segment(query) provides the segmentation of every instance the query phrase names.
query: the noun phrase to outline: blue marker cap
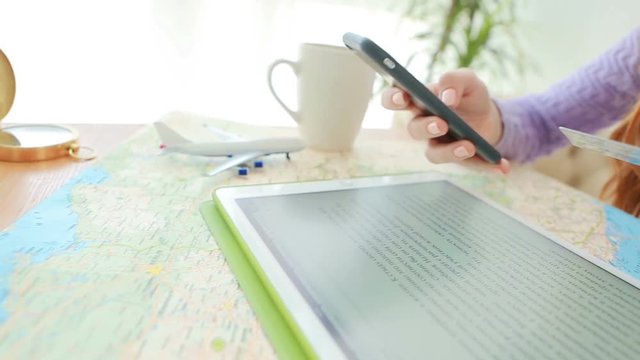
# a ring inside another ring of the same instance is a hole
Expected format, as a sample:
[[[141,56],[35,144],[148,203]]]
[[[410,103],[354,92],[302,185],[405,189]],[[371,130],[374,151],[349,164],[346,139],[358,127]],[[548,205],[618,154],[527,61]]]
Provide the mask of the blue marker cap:
[[[249,175],[248,174],[249,171],[248,168],[245,167],[242,167],[238,168],[238,175],[243,176]]]
[[[263,168],[264,166],[264,164],[262,160],[256,160],[258,161],[254,161],[254,167],[257,168]]]

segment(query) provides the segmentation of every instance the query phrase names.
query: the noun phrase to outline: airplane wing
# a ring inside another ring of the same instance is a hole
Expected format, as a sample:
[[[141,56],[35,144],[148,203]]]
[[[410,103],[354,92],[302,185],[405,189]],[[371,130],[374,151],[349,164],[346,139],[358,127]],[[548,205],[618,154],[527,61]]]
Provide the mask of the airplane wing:
[[[259,157],[267,154],[263,152],[249,152],[247,153],[243,153],[235,155],[225,162],[217,167],[206,173],[205,175],[209,176],[213,176],[218,174],[226,170]]]

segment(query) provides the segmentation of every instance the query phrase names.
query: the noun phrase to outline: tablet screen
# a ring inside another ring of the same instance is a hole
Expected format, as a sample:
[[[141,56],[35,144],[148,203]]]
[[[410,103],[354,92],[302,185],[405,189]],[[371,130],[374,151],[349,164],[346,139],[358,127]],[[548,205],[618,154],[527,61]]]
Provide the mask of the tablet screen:
[[[436,181],[398,185],[236,199],[237,203],[301,294],[347,356],[360,359],[405,358],[589,358],[630,359],[640,354],[640,289],[602,269],[492,206],[446,181]]]

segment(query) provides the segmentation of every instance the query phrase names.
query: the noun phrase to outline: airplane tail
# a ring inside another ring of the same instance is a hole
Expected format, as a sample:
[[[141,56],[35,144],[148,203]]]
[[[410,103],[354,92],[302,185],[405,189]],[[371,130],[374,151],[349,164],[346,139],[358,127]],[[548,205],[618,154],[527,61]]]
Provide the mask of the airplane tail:
[[[191,142],[173,130],[169,127],[163,122],[158,121],[154,123],[155,128],[159,135],[164,146],[169,146],[185,144]]]

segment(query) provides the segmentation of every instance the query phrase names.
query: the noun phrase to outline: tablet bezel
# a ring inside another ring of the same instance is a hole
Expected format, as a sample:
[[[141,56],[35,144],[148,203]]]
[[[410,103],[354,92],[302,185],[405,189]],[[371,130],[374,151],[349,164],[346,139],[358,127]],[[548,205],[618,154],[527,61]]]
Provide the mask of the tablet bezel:
[[[483,196],[462,187],[442,174],[431,172],[425,173],[314,181],[291,183],[222,187],[215,190],[214,199],[222,212],[230,220],[240,238],[238,240],[246,255],[251,258],[254,266],[259,266],[258,273],[274,300],[281,303],[284,314],[304,339],[310,345],[317,356],[330,359],[346,358],[344,353],[290,278],[237,203],[237,199],[306,193],[335,191],[362,188],[440,181],[446,181],[463,191],[475,197],[487,205],[496,209],[591,263],[609,272],[640,290],[640,280],[635,278],[572,244],[559,239],[536,224],[530,222],[504,207]]]

